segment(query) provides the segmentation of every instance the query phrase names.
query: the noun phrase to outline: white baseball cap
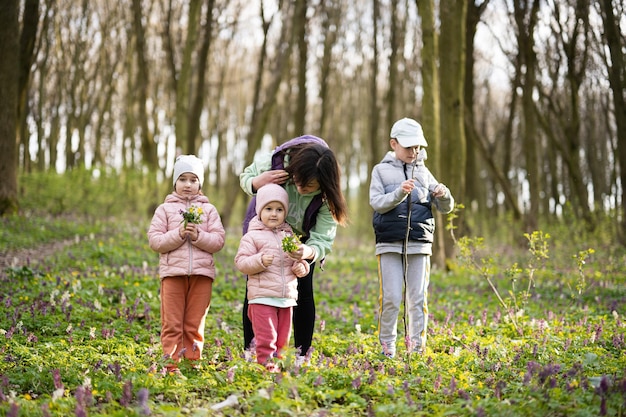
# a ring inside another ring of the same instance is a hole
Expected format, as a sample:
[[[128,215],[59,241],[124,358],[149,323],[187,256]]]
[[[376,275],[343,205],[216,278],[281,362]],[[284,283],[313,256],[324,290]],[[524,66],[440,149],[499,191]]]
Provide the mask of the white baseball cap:
[[[421,125],[416,121],[410,118],[402,118],[394,123],[391,129],[390,137],[396,139],[401,146],[406,148],[418,146],[427,147],[428,145],[423,133]]]

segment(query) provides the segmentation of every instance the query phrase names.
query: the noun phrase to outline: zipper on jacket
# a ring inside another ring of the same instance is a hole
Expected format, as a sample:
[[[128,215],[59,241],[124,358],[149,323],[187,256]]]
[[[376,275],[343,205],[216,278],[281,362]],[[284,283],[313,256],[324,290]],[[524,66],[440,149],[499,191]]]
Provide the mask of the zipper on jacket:
[[[190,236],[187,236],[186,239],[188,246],[189,257],[188,270],[188,276],[191,276],[193,272],[193,244],[192,244]],[[190,201],[191,200],[187,199],[186,208],[188,210],[190,206]]]
[[[282,298],[286,298],[286,288],[285,269],[284,252],[282,249],[281,239],[278,236],[278,231],[275,229],[273,229],[273,233],[279,249],[281,265],[280,267],[282,283]]]

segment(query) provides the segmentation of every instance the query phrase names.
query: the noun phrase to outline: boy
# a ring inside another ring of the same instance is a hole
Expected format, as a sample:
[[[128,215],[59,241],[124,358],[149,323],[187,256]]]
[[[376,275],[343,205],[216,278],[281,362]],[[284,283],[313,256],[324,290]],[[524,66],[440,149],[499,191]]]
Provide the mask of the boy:
[[[393,358],[396,352],[397,322],[404,290],[405,314],[409,317],[405,326],[405,341],[408,352],[422,353],[425,347],[428,315],[427,294],[430,272],[430,261],[435,225],[431,208],[433,204],[442,213],[450,213],[454,206],[454,200],[448,188],[436,180],[425,165],[427,144],[420,124],[413,119],[403,118],[393,124],[390,135],[391,151],[386,154],[382,161],[373,168],[370,187],[370,204],[374,211],[373,225],[376,237],[376,251],[381,292],[379,298],[379,338],[385,357]]]

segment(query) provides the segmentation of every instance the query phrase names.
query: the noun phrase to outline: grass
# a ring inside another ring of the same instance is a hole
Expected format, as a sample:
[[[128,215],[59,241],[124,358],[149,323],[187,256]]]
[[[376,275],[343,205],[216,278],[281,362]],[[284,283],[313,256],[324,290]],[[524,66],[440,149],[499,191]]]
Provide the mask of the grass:
[[[471,239],[458,243],[464,251],[449,272],[433,271],[429,293],[430,315],[427,351],[421,356],[406,356],[401,343],[396,360],[382,359],[377,338],[377,308],[378,286],[373,246],[366,241],[357,246],[344,232],[323,271],[316,272],[317,324],[310,363],[299,367],[290,351],[279,374],[269,374],[242,352],[241,312],[245,281],[232,265],[240,231],[230,230],[225,249],[216,255],[218,271],[206,331],[206,342],[201,369],[182,366],[186,379],[161,374],[164,361],[159,343],[159,283],[156,273],[157,255],[149,250],[145,236],[148,220],[110,221],[92,218],[35,216],[3,219],[0,253],[71,238],[71,244],[41,260],[4,269],[0,274],[0,416],[211,416],[215,415],[242,416],[622,416],[626,415],[626,361],[625,357],[626,255],[623,248],[608,245],[589,252],[587,247],[567,245],[564,232],[528,236],[528,244],[546,242],[548,258],[541,258],[541,250],[507,252],[500,247]],[[220,409],[220,403],[229,398],[237,403]],[[496,288],[502,301],[498,300],[489,280]]]

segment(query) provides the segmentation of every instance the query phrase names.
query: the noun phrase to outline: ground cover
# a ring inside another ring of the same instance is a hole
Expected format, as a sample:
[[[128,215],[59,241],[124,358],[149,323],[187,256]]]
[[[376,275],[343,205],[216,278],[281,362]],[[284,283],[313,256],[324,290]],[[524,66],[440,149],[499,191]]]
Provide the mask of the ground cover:
[[[182,366],[185,379],[161,374],[163,360],[159,346],[159,301],[155,254],[148,249],[145,234],[147,221],[123,222],[61,220],[39,218],[35,221],[3,220],[0,253],[6,259],[0,272],[0,416],[127,416],[140,415],[179,416],[245,415],[252,416],[447,416],[569,416],[626,415],[626,348],[624,315],[626,311],[626,257],[620,248],[561,248],[562,240],[540,234],[526,237],[533,250],[514,253],[486,248],[477,240],[460,241],[464,256],[447,271],[433,271],[429,296],[430,316],[428,347],[424,355],[407,356],[400,345],[398,358],[391,360],[381,357],[376,335],[377,283],[375,258],[370,243],[339,240],[335,252],[316,276],[317,326],[310,362],[296,365],[292,351],[283,362],[283,373],[268,374],[242,351],[241,314],[244,280],[232,265],[239,231],[230,231],[226,248],[217,255],[218,275],[206,331],[207,341],[201,369]],[[544,249],[558,247],[560,252],[541,257]],[[46,236],[53,226],[59,239]]]

